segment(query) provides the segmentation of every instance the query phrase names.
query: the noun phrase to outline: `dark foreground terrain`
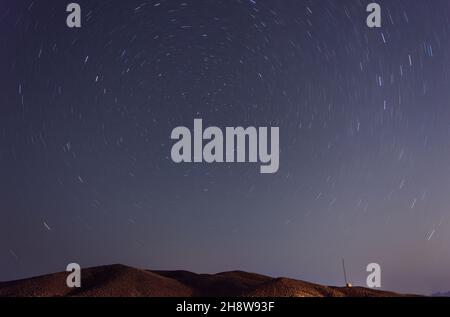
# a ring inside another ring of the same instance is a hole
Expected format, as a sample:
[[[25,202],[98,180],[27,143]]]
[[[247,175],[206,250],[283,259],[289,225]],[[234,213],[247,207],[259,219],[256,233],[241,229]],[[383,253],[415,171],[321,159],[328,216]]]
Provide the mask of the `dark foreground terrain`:
[[[26,297],[35,296],[45,297],[50,296],[101,296],[152,297],[228,296],[233,297],[237,296],[242,297],[320,297],[395,297],[403,295],[391,292],[378,291],[360,287],[351,288],[324,286],[287,278],[276,278],[239,271],[234,271],[215,274],[197,274],[186,271],[153,271],[138,269],[121,265],[112,265],[82,269],[82,288],[71,289],[66,286],[67,272],[58,273],[27,279],[9,282],[0,282],[0,296]]]

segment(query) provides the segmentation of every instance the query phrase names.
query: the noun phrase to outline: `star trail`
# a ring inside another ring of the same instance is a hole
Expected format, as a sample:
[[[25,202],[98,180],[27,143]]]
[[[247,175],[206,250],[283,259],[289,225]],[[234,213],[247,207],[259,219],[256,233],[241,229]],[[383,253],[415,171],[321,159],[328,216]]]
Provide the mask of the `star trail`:
[[[0,2],[0,280],[9,280],[64,270],[68,263],[77,262],[83,267],[115,263],[155,269],[180,269],[198,272],[217,272],[236,269],[276,276],[285,276],[331,285],[342,285],[342,257],[354,285],[365,285],[367,263],[380,263],[384,289],[427,294],[450,290],[450,54],[450,3],[446,0],[414,0],[376,1],[382,8],[382,27],[368,28],[366,6],[372,1],[354,0],[255,0],[77,1],[81,8],[81,28],[67,28],[66,0],[4,0]],[[258,167],[246,163],[176,164],[171,160],[171,131],[178,126],[192,127],[198,117],[212,127],[279,127],[279,169],[273,174],[261,174]]]

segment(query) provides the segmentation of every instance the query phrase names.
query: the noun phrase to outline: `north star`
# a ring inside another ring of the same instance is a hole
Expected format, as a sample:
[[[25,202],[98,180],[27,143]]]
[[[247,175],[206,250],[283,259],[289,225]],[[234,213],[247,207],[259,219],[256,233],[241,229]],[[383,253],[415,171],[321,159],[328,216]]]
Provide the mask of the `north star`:
[[[208,314],[210,308],[210,304],[194,304],[188,303],[185,301],[184,300],[182,304],[177,304],[177,308],[176,309],[177,312],[203,312],[204,315]]]

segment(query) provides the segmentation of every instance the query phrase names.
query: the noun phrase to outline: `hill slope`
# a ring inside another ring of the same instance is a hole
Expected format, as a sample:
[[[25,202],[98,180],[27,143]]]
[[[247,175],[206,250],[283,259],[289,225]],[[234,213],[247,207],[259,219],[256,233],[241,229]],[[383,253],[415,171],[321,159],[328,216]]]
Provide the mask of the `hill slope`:
[[[313,297],[349,297],[381,297],[402,296],[396,293],[380,291],[357,287],[351,288],[331,287],[285,278],[274,278],[262,275],[238,271],[226,272],[215,274],[198,274],[186,271],[152,271],[138,269],[121,265],[112,265],[82,269],[82,288],[70,289],[66,286],[66,272],[58,273],[22,280],[0,283],[0,297],[11,296],[15,297],[48,296],[81,296],[148,297],[163,297],[218,296],[279,297]]]

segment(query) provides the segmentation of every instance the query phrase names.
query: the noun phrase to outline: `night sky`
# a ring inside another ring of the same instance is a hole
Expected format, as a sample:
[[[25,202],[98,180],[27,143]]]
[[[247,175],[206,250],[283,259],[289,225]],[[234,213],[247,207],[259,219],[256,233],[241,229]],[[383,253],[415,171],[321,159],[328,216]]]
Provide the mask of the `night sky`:
[[[381,264],[383,289],[427,293],[450,290],[450,2],[446,0],[407,0],[381,1],[383,27],[371,29],[366,26],[368,0],[254,0],[78,1],[82,10],[82,28],[73,30],[66,26],[66,5],[72,1],[48,0],[0,0],[0,280],[9,280],[65,270],[67,263],[76,262],[83,267],[117,263],[152,269],[180,269],[209,273],[237,269],[275,276],[285,276],[326,284],[343,285],[341,258],[345,259],[352,283],[365,286],[367,264],[374,262]],[[178,126],[192,127],[194,118],[202,118],[205,126],[276,126],[280,128],[280,168],[276,174],[259,174],[259,163],[177,164],[171,160],[171,131]]]

